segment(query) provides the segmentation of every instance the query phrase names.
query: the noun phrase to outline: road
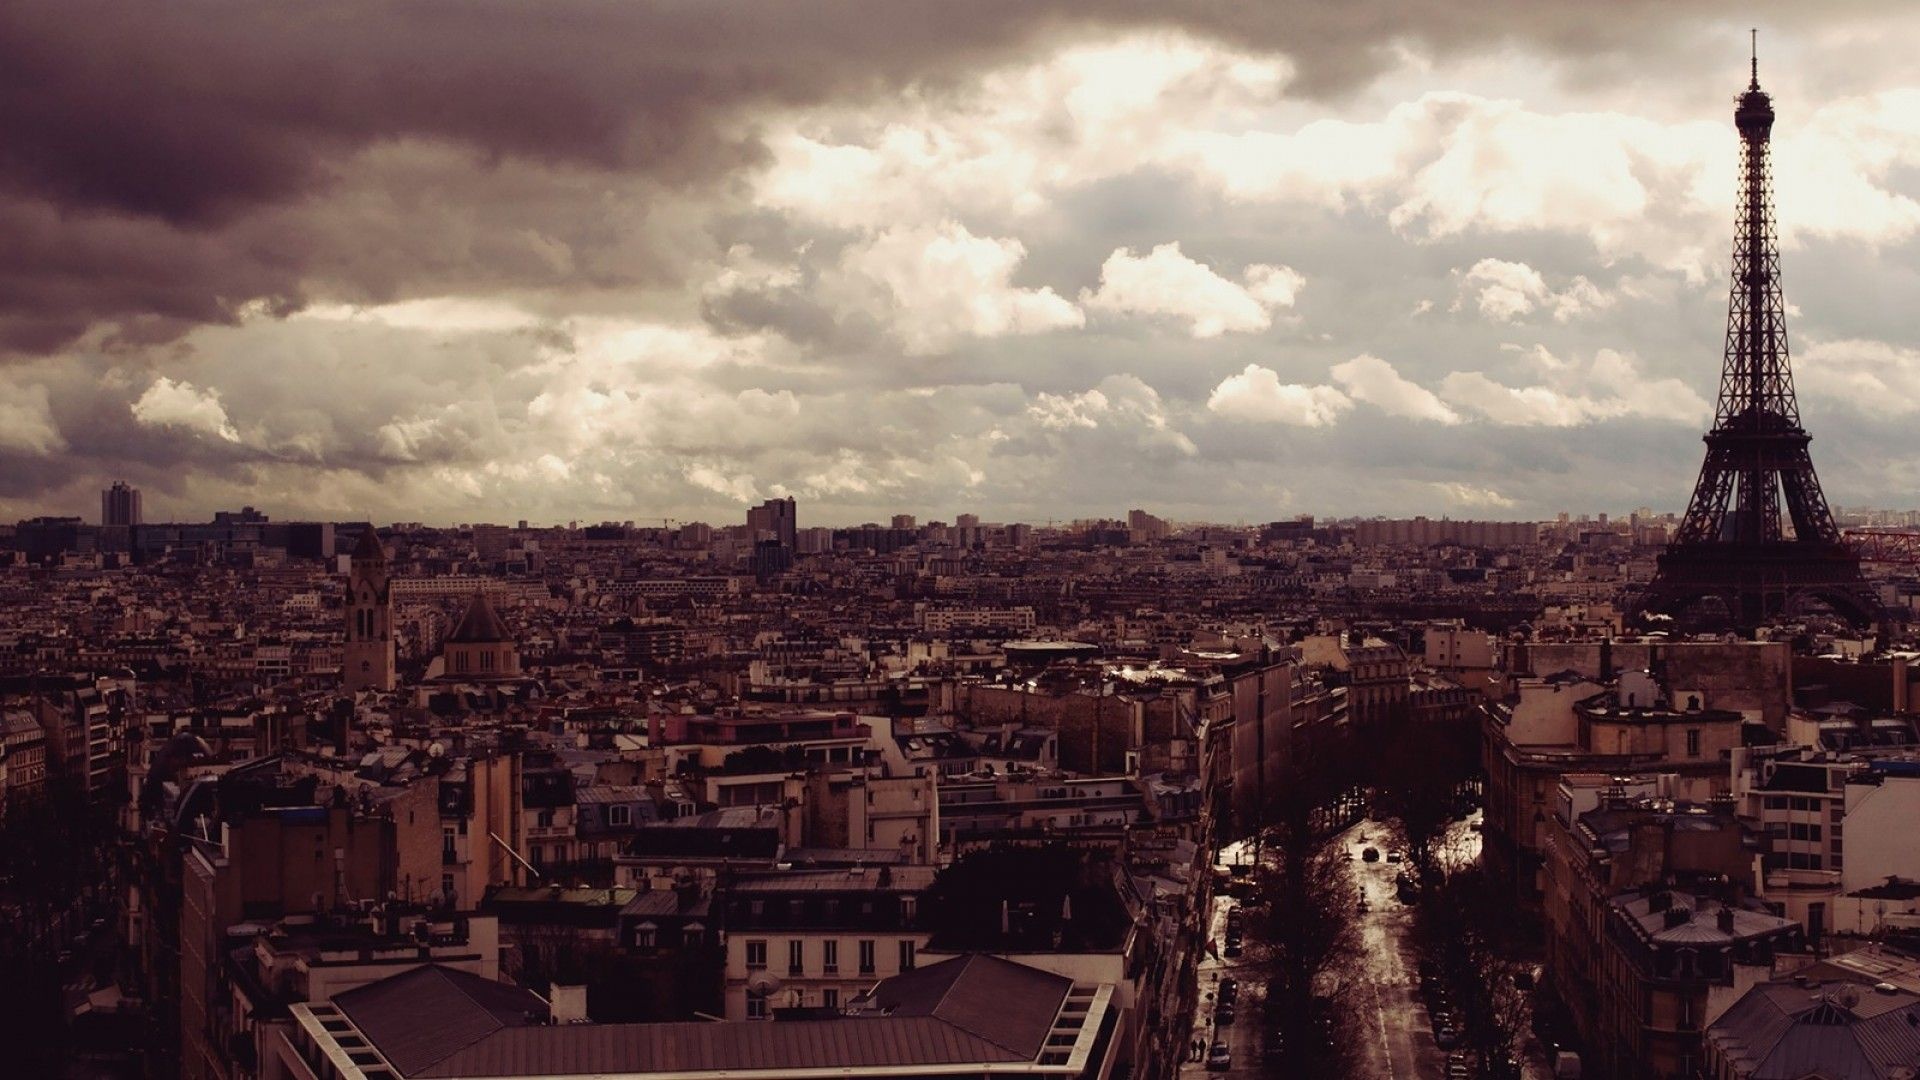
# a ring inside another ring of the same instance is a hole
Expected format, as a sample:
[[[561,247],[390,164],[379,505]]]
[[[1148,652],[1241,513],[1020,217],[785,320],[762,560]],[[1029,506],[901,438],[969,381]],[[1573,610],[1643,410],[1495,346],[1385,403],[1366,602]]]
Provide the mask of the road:
[[[1396,899],[1395,876],[1406,864],[1388,862],[1384,856],[1397,845],[1386,825],[1363,820],[1334,839],[1353,854],[1348,866],[1358,892],[1367,900],[1367,910],[1356,917],[1365,983],[1354,997],[1353,1033],[1360,1051],[1355,1076],[1372,1080],[1436,1080],[1444,1075],[1446,1055],[1434,1041],[1426,1006],[1418,991],[1413,940],[1413,911]],[[1191,1038],[1206,1045],[1223,1041],[1231,1050],[1232,1068],[1210,1073],[1199,1059],[1189,1059],[1180,1069],[1181,1078],[1262,1076],[1259,1002],[1263,991],[1258,967],[1244,960],[1227,961],[1214,951],[1223,943],[1226,910],[1234,901],[1218,895],[1209,914],[1207,940],[1213,945],[1197,964],[1200,998]],[[1479,858],[1478,815],[1453,824],[1438,843],[1437,858],[1450,865],[1466,865]],[[1228,974],[1240,982],[1236,1023],[1224,1026],[1214,1024],[1213,988]],[[1245,860],[1238,844],[1220,855],[1221,865]],[[1369,845],[1383,853],[1380,862],[1366,862],[1362,854]],[[1541,1076],[1537,1062],[1529,1061],[1528,1077]]]
[[[1180,1070],[1181,1077],[1256,1077],[1262,1075],[1260,1064],[1260,1002],[1262,985],[1258,968],[1246,958],[1229,961],[1218,955],[1217,950],[1223,944],[1227,909],[1235,902],[1223,895],[1214,897],[1209,915],[1207,940],[1210,944],[1197,966],[1200,996],[1190,1041],[1199,1041],[1209,1046],[1216,1041],[1227,1043],[1231,1051],[1232,1069],[1209,1072],[1202,1061],[1190,1057]],[[1231,976],[1240,984],[1235,1024],[1216,1026],[1214,992],[1219,979]]]
[[[1412,912],[1395,898],[1395,876],[1404,865],[1385,861],[1384,855],[1391,846],[1385,827],[1375,822],[1360,822],[1337,840],[1353,853],[1350,869],[1368,910],[1356,916],[1366,984],[1355,997],[1356,1014],[1350,1017],[1360,1053],[1360,1076],[1389,1080],[1440,1077],[1444,1074],[1445,1054],[1434,1041],[1425,1005],[1418,994],[1412,945]],[[1365,862],[1361,853],[1370,845],[1384,856],[1379,862]]]

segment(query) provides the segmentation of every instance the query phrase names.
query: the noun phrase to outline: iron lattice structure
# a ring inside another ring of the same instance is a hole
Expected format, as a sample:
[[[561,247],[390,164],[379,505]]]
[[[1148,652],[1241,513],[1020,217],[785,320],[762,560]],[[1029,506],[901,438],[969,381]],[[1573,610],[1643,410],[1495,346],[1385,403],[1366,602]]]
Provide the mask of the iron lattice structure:
[[[1839,531],[1820,487],[1809,452],[1810,437],[1801,425],[1791,375],[1769,169],[1769,141],[1774,115],[1770,98],[1758,85],[1756,61],[1752,81],[1736,105],[1735,122],[1743,144],[1742,182],[1736,223],[1726,338],[1714,428],[1705,436],[1706,456],[1686,515],[1642,604],[1645,609],[1748,628],[1822,604],[1855,624],[1871,623],[1879,608],[1861,576],[1858,557]]]

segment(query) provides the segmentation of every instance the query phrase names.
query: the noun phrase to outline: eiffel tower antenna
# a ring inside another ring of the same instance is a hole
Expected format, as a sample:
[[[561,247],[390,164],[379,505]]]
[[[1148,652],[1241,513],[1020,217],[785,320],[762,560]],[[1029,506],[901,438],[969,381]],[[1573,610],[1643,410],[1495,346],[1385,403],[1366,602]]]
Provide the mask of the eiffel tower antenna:
[[[1750,90],[1758,90],[1757,65],[1757,28],[1750,28],[1751,74]]]
[[[1770,134],[1775,117],[1770,98],[1757,84],[1757,30],[1752,32],[1751,83],[1736,103],[1735,122],[1742,141],[1742,177],[1735,228],[1726,338],[1714,427],[1705,437],[1707,452],[1686,515],[1641,603],[1644,609],[1749,629],[1821,604],[1859,625],[1871,622],[1880,610],[1830,512],[1808,451],[1810,437],[1801,425],[1791,375],[1769,166]]]

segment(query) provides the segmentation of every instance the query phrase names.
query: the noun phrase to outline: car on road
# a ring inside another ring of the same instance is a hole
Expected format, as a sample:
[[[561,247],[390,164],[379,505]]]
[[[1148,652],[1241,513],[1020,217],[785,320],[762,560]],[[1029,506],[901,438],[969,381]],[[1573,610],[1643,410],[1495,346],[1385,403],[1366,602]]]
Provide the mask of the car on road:
[[[1234,978],[1229,977],[1220,979],[1217,990],[1217,999],[1224,1004],[1229,1004],[1237,1001],[1237,982]]]
[[[1229,938],[1224,948],[1223,955],[1229,959],[1237,959],[1243,954],[1243,947],[1239,939],[1235,938]]]
[[[1435,1029],[1435,1040],[1441,1049],[1451,1049],[1459,1043],[1459,1034],[1452,1026],[1442,1025]]]
[[[1209,1049],[1206,1061],[1206,1068],[1210,1071],[1226,1071],[1232,1067],[1232,1057],[1230,1047],[1225,1042],[1214,1042]]]
[[[1404,852],[1397,850],[1387,852],[1386,859],[1387,863],[1400,863],[1404,861]]]
[[[1229,1001],[1223,1001],[1215,1008],[1214,1019],[1217,1026],[1230,1026],[1234,1023],[1236,1016],[1234,1004]]]
[[[1370,863],[1379,861],[1380,857],[1380,852],[1372,846],[1368,846],[1363,850],[1362,855],[1363,860]]]

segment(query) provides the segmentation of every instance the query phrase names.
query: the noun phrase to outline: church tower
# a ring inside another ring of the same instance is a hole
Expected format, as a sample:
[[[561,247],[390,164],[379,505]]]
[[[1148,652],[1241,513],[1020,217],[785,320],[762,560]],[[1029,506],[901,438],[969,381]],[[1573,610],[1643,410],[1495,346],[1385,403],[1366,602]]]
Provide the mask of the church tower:
[[[346,636],[343,651],[343,688],[348,691],[367,689],[389,691],[394,688],[395,656],[388,566],[386,552],[374,529],[370,525],[364,532],[351,557],[348,583]]]

